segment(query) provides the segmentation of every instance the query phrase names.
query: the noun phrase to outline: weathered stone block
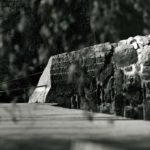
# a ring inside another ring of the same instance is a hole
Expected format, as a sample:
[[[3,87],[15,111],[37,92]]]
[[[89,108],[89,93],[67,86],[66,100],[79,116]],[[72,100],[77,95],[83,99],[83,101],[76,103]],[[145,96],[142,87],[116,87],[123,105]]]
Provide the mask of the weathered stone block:
[[[148,60],[144,62],[143,65],[144,66],[150,66],[150,60]]]
[[[150,80],[150,75],[148,74],[142,74],[141,77],[142,80]]]
[[[126,73],[127,72],[131,72],[132,70],[132,66],[129,66],[125,68]]]
[[[93,58],[88,58],[85,60],[85,64],[86,66],[93,65],[97,62],[96,61],[95,57]]]
[[[144,66],[143,68],[143,72],[142,73],[146,74],[150,74],[150,66]]]
[[[101,82],[105,81],[107,77],[113,74],[113,66],[114,65],[111,64],[107,65],[107,66],[100,74],[100,80]]]
[[[123,71],[121,70],[115,70],[114,77],[114,84],[115,92],[116,94],[120,94],[123,88],[123,81],[124,83],[123,76]]]
[[[104,67],[104,63],[98,63],[100,64],[96,63],[93,65],[88,66],[88,70],[90,71],[91,70],[95,70],[96,71],[102,69]]]
[[[143,80],[150,80],[150,66],[144,66],[143,69],[141,76]]]
[[[137,36],[133,38],[137,41],[137,43],[142,45],[143,46],[148,45],[150,42],[150,38],[147,36]]]
[[[103,63],[105,61],[105,57],[96,57],[96,63]]]
[[[92,70],[88,71],[88,73],[90,77],[94,77],[96,73],[95,74],[95,70]]]
[[[145,47],[141,48],[140,52],[141,50],[141,52],[139,56],[139,58],[138,62],[142,64],[146,64],[145,63],[150,61],[150,46],[143,46]]]
[[[114,52],[113,59],[114,63],[119,67],[125,67],[133,64],[137,62],[138,61],[137,54],[136,50],[134,49],[132,45],[120,45],[116,47]]]

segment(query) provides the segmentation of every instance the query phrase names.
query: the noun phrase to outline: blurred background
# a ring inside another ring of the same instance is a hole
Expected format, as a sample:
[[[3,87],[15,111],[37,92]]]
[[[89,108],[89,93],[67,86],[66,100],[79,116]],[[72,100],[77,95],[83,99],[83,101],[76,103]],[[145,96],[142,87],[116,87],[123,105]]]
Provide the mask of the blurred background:
[[[50,57],[51,56],[59,53],[68,52],[99,43],[108,42],[117,42],[118,40],[125,39],[131,36],[140,35],[146,35],[150,33],[150,0],[0,0],[0,102],[9,102],[13,101],[18,102],[27,102],[29,97],[37,83],[40,76]]]

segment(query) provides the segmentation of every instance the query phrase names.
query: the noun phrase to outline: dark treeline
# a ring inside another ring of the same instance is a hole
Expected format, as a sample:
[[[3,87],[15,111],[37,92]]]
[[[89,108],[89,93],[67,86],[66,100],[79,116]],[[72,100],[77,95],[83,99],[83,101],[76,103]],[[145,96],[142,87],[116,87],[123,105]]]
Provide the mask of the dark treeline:
[[[150,33],[150,0],[1,0],[0,3],[0,63],[0,90],[5,92],[0,92],[0,102],[9,102],[13,100],[19,102],[27,102],[29,96],[33,89],[33,88],[10,91],[9,90],[33,86],[37,84],[40,74],[23,79],[10,82],[4,82],[24,77],[38,72],[42,72],[50,56],[56,54],[79,49],[87,46],[105,42],[115,42],[119,40],[140,34],[144,35]]]

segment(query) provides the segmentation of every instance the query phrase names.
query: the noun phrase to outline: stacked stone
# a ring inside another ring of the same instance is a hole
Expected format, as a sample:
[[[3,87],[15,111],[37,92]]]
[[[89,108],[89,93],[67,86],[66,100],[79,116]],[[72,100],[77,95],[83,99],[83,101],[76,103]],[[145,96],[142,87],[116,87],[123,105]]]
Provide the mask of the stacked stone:
[[[104,68],[105,56],[105,55],[111,48],[110,44],[102,44],[100,45],[96,45],[91,47],[85,48],[81,50],[75,51],[69,53],[65,53],[54,56],[53,57],[52,65],[51,70],[51,74],[52,88],[48,100],[48,102],[52,102],[54,100],[58,102],[57,100],[56,100],[58,96],[60,101],[60,98],[65,100],[62,100],[61,103],[65,103],[65,104],[66,107],[67,106],[69,105],[67,99],[72,93],[73,92],[77,94],[77,88],[78,87],[74,88],[74,85],[68,84],[67,80],[68,78],[68,74],[69,68],[71,64],[75,64],[77,63],[82,67],[86,68],[88,76],[90,79],[95,78],[96,71],[101,69]],[[103,74],[103,76],[107,76],[105,74],[106,70]],[[55,95],[54,97],[51,95]]]
[[[77,86],[73,84],[68,84],[68,75],[69,67],[73,64],[77,64],[82,68],[86,69],[87,73],[88,79],[96,81],[97,87],[96,91],[99,92],[101,89],[101,93],[97,94],[94,98],[102,101],[100,102],[108,102],[110,103],[118,99],[119,105],[116,102],[116,107],[122,108],[117,110],[123,114],[123,107],[119,104],[136,107],[143,103],[144,98],[145,113],[145,118],[150,115],[146,115],[149,111],[149,107],[150,91],[150,40],[150,36],[138,36],[134,37],[131,37],[126,40],[123,40],[113,44],[107,43],[96,45],[82,49],[77,51],[73,51],[69,53],[65,53],[53,56],[52,60],[52,64],[50,69],[51,81],[51,89],[44,102],[52,102],[63,103],[67,107],[71,107],[71,99],[75,99],[71,96],[73,95],[77,98],[78,93]],[[100,89],[98,88],[98,84],[102,88]]]
[[[86,68],[87,70],[88,76],[92,78],[96,78],[96,73],[102,69],[100,77],[97,77],[102,81],[106,79],[112,72],[112,65],[108,64],[110,65],[107,67],[107,63],[106,56],[110,56],[108,55],[112,54],[112,47],[110,43],[105,43],[107,44],[103,44],[97,45],[82,49],[83,50],[74,51],[69,53],[65,53],[54,56],[53,57],[52,65],[51,69],[51,73],[52,87],[56,87],[57,85],[61,86],[61,85],[66,88],[67,86],[68,70],[70,65],[74,63],[78,63],[81,66]],[[63,92],[60,93],[64,93],[64,90]]]
[[[113,57],[114,63],[117,67],[117,69],[121,69],[126,77],[126,79],[124,79],[124,84],[126,87],[128,91],[125,94],[125,99],[130,99],[130,101],[134,101],[136,103],[141,103],[142,105],[142,98],[144,101],[144,107],[145,105],[144,112],[144,118],[147,119],[148,119],[147,115],[148,116],[150,117],[149,108],[148,106],[150,102],[149,101],[149,90],[148,86],[150,77],[150,71],[149,73],[150,67],[149,59],[150,53],[150,45],[149,47],[150,41],[150,36],[137,36],[133,38],[131,36],[129,39],[120,41],[118,44],[118,45],[114,50],[114,55]],[[130,82],[131,80],[132,82],[132,83]],[[145,92],[145,93],[142,92],[146,91]],[[138,109],[141,110],[141,108]],[[148,114],[149,112],[149,115],[146,114]],[[132,90],[131,88],[132,86]]]
[[[99,70],[103,68],[104,68],[105,59],[105,55],[108,55],[111,51],[111,44],[107,43],[108,44],[104,44],[96,45],[91,47],[85,48],[81,50],[75,51],[69,53],[65,53],[54,56],[53,57],[51,72],[52,82],[56,83],[58,84],[62,82],[66,82],[67,81],[68,69],[71,64],[78,62],[79,64],[79,65],[83,66],[87,68],[87,72],[88,72],[90,76],[95,76],[95,72],[98,68]],[[107,72],[106,70],[105,73]]]

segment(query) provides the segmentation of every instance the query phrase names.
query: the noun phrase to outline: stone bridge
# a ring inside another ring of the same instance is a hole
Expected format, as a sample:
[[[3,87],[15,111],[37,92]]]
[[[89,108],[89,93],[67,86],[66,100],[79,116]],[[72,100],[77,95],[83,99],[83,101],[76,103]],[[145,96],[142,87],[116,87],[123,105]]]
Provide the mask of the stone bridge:
[[[79,108],[86,107],[84,104],[88,101],[92,101],[93,111],[98,111],[99,107],[103,104],[114,104],[115,110],[116,112],[123,113],[121,108],[125,106],[138,107],[144,107],[144,117],[146,118],[150,117],[149,110],[150,88],[150,36],[149,35],[145,36],[141,36],[131,37],[126,40],[122,40],[117,43],[108,43],[100,44],[67,53],[56,55],[51,57],[43,73],[35,90],[29,100],[29,103],[33,103],[38,102],[42,103],[51,102],[59,103],[61,105],[65,107],[74,108]],[[75,79],[70,84],[69,80],[70,76]],[[137,118],[143,118],[142,116]]]

